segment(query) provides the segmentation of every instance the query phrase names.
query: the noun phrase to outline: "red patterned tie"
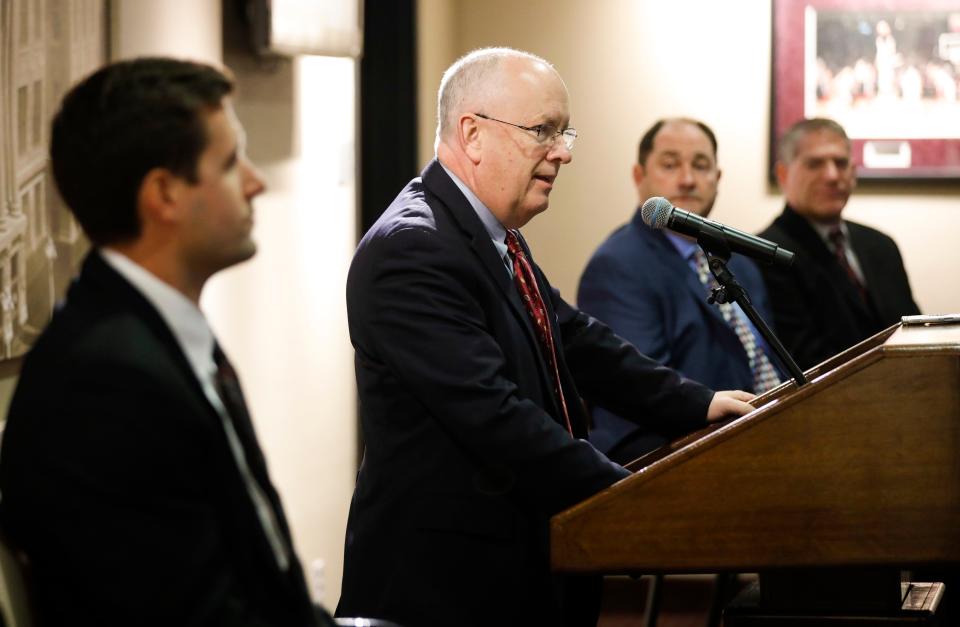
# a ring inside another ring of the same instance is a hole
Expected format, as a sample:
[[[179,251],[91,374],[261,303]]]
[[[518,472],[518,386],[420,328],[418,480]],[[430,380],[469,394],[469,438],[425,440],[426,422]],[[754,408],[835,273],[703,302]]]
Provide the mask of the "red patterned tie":
[[[860,297],[863,302],[867,303],[867,293],[865,287],[849,262],[846,252],[846,238],[843,232],[838,226],[829,231],[828,238],[834,246],[834,253],[839,264],[845,271],[850,281],[857,290]]]
[[[532,267],[524,252],[514,231],[507,230],[506,243],[513,262],[514,281],[530,317],[534,324],[542,353],[553,375],[554,391],[559,402],[567,429],[572,435],[573,431],[560,379],[557,363],[555,343],[547,315],[547,310],[539,290]]]

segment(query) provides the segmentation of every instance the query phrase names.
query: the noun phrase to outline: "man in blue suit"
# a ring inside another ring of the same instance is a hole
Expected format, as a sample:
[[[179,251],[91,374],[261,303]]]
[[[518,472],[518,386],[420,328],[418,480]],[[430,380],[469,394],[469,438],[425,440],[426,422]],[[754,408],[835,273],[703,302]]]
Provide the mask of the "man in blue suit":
[[[631,222],[617,229],[594,253],[581,279],[578,294],[579,308],[603,322],[650,357],[714,389],[742,389],[760,393],[776,385],[780,376],[769,360],[767,347],[736,304],[722,308],[706,303],[713,278],[703,270],[702,252],[694,240],[671,232],[653,230],[644,224],[638,209]],[[704,122],[688,119],[669,119],[656,122],[642,137],[633,174],[640,203],[653,196],[662,196],[678,207],[706,217],[714,205],[721,172],[717,163],[717,143],[714,133]],[[619,416],[601,405],[593,409],[594,427],[590,435],[591,442],[614,460],[625,463],[664,443],[663,437]],[[728,265],[749,294],[763,317],[769,321],[767,295],[759,271],[750,260],[735,254]]]

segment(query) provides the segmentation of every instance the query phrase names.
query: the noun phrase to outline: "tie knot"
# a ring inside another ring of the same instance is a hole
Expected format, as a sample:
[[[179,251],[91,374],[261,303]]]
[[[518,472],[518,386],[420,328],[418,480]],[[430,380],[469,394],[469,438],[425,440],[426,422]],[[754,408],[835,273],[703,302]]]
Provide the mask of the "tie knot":
[[[213,354],[214,363],[216,367],[215,378],[218,385],[222,385],[227,381],[237,382],[237,375],[229,360],[218,344],[215,344]]]
[[[511,255],[515,257],[523,254],[522,248],[520,244],[518,236],[514,230],[507,230],[506,237],[506,244]]]
[[[224,365],[229,363],[224,353],[220,347],[216,342],[213,349],[213,359],[215,364],[218,368]]]
[[[711,275],[708,257],[699,246],[694,249],[692,257],[695,264],[699,272],[705,272],[709,276]]]
[[[700,247],[696,247],[692,255],[696,271],[697,276],[700,282],[710,290],[717,286],[716,281],[710,269],[708,260],[706,255]]]
[[[828,233],[828,239],[836,246],[843,246],[845,242],[845,235],[840,227],[833,227]]]

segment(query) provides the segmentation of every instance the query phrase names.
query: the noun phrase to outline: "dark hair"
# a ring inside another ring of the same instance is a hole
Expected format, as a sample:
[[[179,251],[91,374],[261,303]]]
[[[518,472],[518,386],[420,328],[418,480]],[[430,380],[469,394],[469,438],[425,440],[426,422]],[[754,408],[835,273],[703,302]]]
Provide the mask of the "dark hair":
[[[208,142],[203,112],[217,109],[233,88],[233,81],[221,71],[208,65],[165,58],[142,58],[111,64],[95,72],[68,92],[52,122],[50,151],[54,178],[60,194],[92,242],[101,245],[134,239],[140,235],[137,199],[143,178],[153,168],[165,168],[191,182],[197,182],[197,163]]]
[[[657,135],[665,124],[669,122],[681,122],[696,126],[702,130],[710,142],[716,159],[718,151],[718,145],[716,137],[711,128],[704,123],[693,118],[675,118],[661,119],[656,122],[645,132],[640,141],[638,152],[638,164],[645,165],[647,159],[653,150],[654,141]]]
[[[826,118],[811,118],[801,120],[792,125],[779,140],[777,154],[779,161],[785,164],[790,163],[796,156],[797,145],[800,139],[810,133],[822,131],[830,132],[838,136],[846,143],[849,151],[850,141],[845,131],[841,125],[833,120]]]

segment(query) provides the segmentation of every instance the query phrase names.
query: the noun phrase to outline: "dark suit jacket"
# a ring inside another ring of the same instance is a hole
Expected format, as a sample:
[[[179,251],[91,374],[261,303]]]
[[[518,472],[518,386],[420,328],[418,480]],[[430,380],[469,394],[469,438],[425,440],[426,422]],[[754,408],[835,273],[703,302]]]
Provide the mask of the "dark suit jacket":
[[[711,388],[752,390],[753,378],[747,355],[737,335],[725,321],[718,307],[707,303],[705,289],[694,272],[662,231],[654,230],[644,224],[638,210],[631,222],[615,230],[593,254],[581,278],[578,291],[578,304],[581,309],[603,322],[649,357]],[[637,438],[639,429],[637,425],[601,408],[593,411],[594,426],[590,434],[591,441],[602,451],[609,451],[626,438]],[[767,294],[760,272],[752,261],[740,255],[733,255],[728,267],[748,293],[761,316],[772,324]]]
[[[45,627],[62,625],[121,626],[144,625],[290,626],[315,625],[300,566],[295,559],[287,574],[279,570],[228,446],[220,417],[207,398],[168,326],[151,304],[96,253],[91,253],[62,307],[26,358],[9,413],[0,458],[3,530],[31,559],[39,608]],[[290,539],[277,494],[272,486],[250,423],[236,425],[252,470],[270,498],[286,539]]]
[[[603,399],[623,415],[667,425],[677,434],[702,425],[713,392],[651,362],[601,324],[563,302],[535,267],[559,349],[559,371],[577,439],[567,433],[528,314],[486,230],[466,199],[436,161],[406,187],[360,242],[347,279],[347,303],[366,449],[350,511],[346,539],[343,587],[338,613],[387,618],[412,627],[535,624],[563,625],[561,605],[568,600],[583,601],[575,594],[563,598],[561,587],[571,582],[551,577],[548,562],[548,517],[629,475],[586,442],[586,416],[576,397]],[[574,609],[567,612],[566,624],[578,624]]]
[[[898,248],[890,237],[870,227],[846,221],[849,231],[849,245],[856,255],[864,275],[870,302],[864,303],[851,281],[830,250],[806,219],[787,206],[782,213],[760,236],[773,241],[797,254],[791,268],[764,266],[762,270],[770,296],[779,337],[802,369],[809,368],[899,321],[902,315],[918,314],[919,310],[913,299],[909,283]]]

